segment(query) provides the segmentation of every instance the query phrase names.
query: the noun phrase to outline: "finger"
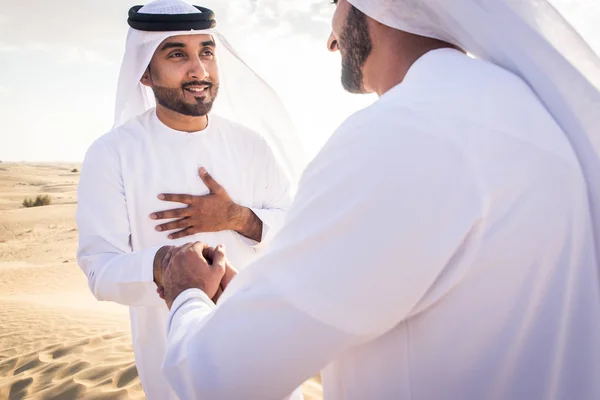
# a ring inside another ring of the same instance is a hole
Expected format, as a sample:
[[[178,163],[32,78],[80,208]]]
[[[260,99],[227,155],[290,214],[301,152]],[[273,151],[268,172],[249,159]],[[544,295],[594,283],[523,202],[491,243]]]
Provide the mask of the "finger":
[[[177,248],[174,246],[170,246],[163,258],[162,261],[161,265],[163,269],[170,263],[170,261],[175,253],[176,253]]]
[[[214,254],[214,247],[209,247],[207,246],[203,251],[203,255],[211,265],[213,260]]]
[[[202,242],[189,242],[177,247],[172,256],[171,262],[166,266],[165,271],[166,271],[165,276],[169,276],[170,273],[172,273],[173,269],[177,269],[180,265],[179,264],[181,261],[180,257],[186,252],[196,245]]]
[[[181,249],[181,247],[175,246],[171,246],[171,247],[168,252],[163,261],[163,270],[165,270],[171,263],[173,259],[178,253]]]
[[[180,218],[189,217],[191,214],[189,207],[184,207],[182,208],[174,209],[152,213],[150,216],[151,219],[158,220],[163,219]]]
[[[203,254],[203,255],[206,259],[211,261],[211,265],[214,257],[215,251],[218,246],[214,246],[214,247],[207,246],[204,251]],[[224,251],[224,245],[219,245],[223,249],[220,251]]]
[[[211,193],[218,194],[223,192],[224,190],[222,186],[207,172],[205,168],[204,169],[203,167],[199,169],[199,173],[200,177]]]
[[[208,246],[207,244],[203,242],[198,241],[196,242],[189,242],[182,246],[181,250],[182,252],[187,251],[192,251],[196,253],[200,260],[202,262],[208,265],[210,265],[210,264],[203,255],[204,251]]]
[[[196,232],[193,226],[191,226],[182,230],[169,234],[168,237],[169,239],[173,240],[188,236],[194,235]]]
[[[178,253],[187,251],[195,247],[200,247],[200,249],[202,249],[209,246],[200,241],[192,241],[186,243],[178,248]]]
[[[224,245],[218,245],[214,250],[213,255],[212,268],[218,270],[221,275],[221,286],[225,289],[235,274],[231,275],[231,270],[230,275],[226,279],[224,275],[228,272],[227,267],[229,263],[226,257],[225,253],[225,249]],[[222,281],[225,280],[225,282]]]
[[[190,224],[191,220],[187,217],[182,219],[181,219],[174,221],[173,221],[156,226],[156,230],[160,232],[161,231],[166,231],[178,229],[183,229],[187,228],[191,226]]]
[[[177,252],[173,257],[190,249],[195,243],[196,242],[188,242],[179,247]]]
[[[199,241],[195,242],[192,245],[195,251],[202,255],[202,258],[205,259],[205,257],[204,255],[208,248],[209,249],[210,248],[206,243]]]
[[[218,266],[223,269],[224,273],[221,283],[222,288],[224,289],[228,286],[231,281],[238,273],[238,272],[231,264],[226,257],[224,245],[219,245],[214,249],[213,260],[213,266]]]
[[[158,197],[160,200],[172,202],[177,202],[187,204],[189,205],[193,203],[193,198],[196,197],[188,194],[159,194]]]
[[[227,261],[226,258],[225,253],[225,249],[223,245],[219,245],[214,248],[212,256],[213,264],[212,262],[213,267],[217,266],[223,268],[223,270],[225,270]]]

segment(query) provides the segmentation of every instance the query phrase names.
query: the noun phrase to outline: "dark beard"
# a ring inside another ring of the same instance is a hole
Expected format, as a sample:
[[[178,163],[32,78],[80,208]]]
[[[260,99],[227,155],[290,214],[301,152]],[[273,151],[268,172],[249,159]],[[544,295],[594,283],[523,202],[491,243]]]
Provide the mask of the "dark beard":
[[[342,85],[347,92],[358,94],[365,93],[366,91],[363,85],[363,74],[362,70],[372,50],[372,42],[369,33],[366,15],[356,8],[351,5],[344,28],[339,40],[340,51],[342,56]]]
[[[211,82],[188,82],[180,88],[172,88],[157,86],[152,87],[157,103],[168,109],[183,115],[197,117],[207,115],[211,110],[215,99],[218,93],[219,85]],[[196,97],[196,104],[192,104],[185,102],[182,91],[186,87],[194,84],[199,85],[208,83],[211,85],[210,90],[212,94],[211,98],[203,97]]]

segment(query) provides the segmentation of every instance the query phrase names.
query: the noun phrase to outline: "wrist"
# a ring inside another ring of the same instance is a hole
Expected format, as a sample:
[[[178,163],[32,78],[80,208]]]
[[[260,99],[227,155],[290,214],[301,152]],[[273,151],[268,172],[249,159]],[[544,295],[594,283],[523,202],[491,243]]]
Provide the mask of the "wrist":
[[[251,239],[257,242],[260,242],[262,237],[262,222],[250,208],[245,207],[233,204],[230,209],[230,225],[229,230],[233,230],[241,235]]]
[[[246,225],[247,225],[248,217],[247,213],[248,209],[233,202],[229,209],[229,216],[230,230],[238,232],[243,231]]]
[[[170,290],[170,293],[165,293],[165,301],[169,309],[171,309],[172,305],[179,296],[186,291],[191,289],[195,289],[199,290],[204,293],[207,297],[212,298],[207,292],[207,290],[201,285],[193,286],[195,285],[182,285],[177,287]]]

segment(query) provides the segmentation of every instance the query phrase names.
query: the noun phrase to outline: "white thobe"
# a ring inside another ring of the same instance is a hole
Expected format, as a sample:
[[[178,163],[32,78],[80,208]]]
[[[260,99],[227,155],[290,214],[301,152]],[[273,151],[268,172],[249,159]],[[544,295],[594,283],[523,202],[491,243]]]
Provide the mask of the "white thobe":
[[[92,293],[100,300],[116,302],[130,307],[131,326],[135,361],[143,387],[149,399],[166,400],[176,398],[160,371],[166,349],[166,324],[168,309],[156,292],[156,286],[153,281],[153,261],[157,250],[165,244],[178,245],[191,241],[202,241],[211,245],[224,244],[233,261],[243,268],[266,246],[272,235],[281,227],[284,212],[291,204],[290,183],[274,158],[267,144],[255,132],[214,115],[210,115],[208,127],[203,131],[192,133],[176,131],[162,124],[156,116],[155,108],[147,112],[98,139],[88,150],[82,168],[78,194],[77,220],[79,231],[78,263],[87,276]],[[257,243],[232,231],[198,234],[170,241],[167,236],[171,232],[157,232],[154,227],[168,220],[150,220],[150,213],[187,206],[183,204],[161,201],[156,197],[161,193],[209,194],[208,190],[199,177],[198,169],[204,166],[217,182],[224,187],[234,202],[250,208],[263,222],[262,242]]]
[[[216,307],[199,289],[190,289],[178,296],[170,312],[168,353],[163,371],[182,399],[276,399],[322,368],[324,399],[525,399],[600,399],[600,295],[586,189],[577,160],[563,132],[527,85],[515,76],[488,63],[470,58],[456,50],[444,49],[428,52],[411,67],[404,81],[382,96],[374,105],[358,113],[343,124],[305,172],[283,228],[265,256],[235,278]]]

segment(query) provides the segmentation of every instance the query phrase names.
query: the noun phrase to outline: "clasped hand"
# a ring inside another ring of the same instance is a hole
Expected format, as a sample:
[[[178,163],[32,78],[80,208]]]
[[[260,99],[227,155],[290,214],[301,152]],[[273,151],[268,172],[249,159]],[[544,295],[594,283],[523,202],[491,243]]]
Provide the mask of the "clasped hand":
[[[237,272],[226,257],[224,245],[211,247],[202,242],[192,242],[179,246],[166,246],[160,249],[155,259],[154,266],[154,280],[158,287],[157,291],[170,309],[176,297],[187,289],[196,288],[202,290],[206,295],[216,302]]]

